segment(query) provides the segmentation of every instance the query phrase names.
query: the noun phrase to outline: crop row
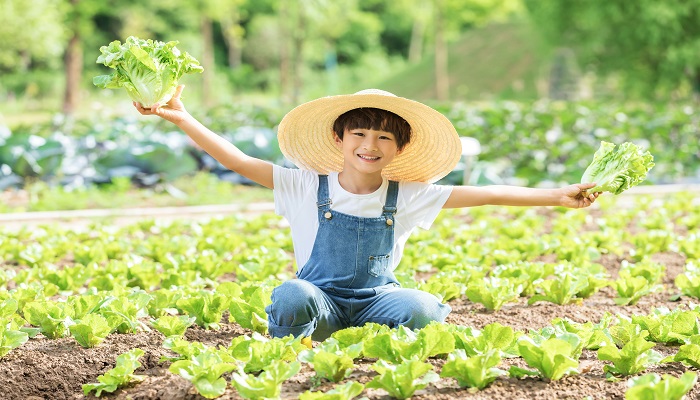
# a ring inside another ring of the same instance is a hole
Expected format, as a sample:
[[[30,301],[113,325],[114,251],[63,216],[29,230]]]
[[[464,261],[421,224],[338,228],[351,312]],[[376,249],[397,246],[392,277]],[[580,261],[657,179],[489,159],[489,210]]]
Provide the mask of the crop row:
[[[700,367],[699,307],[691,303],[673,310],[658,308],[645,315],[606,314],[600,321],[580,323],[564,319],[555,320],[547,327],[525,333],[495,323],[482,328],[437,323],[417,332],[371,325],[341,331],[312,350],[304,350],[297,338],[272,339],[262,336],[268,331],[264,307],[269,303],[272,288],[292,275],[291,240],[276,216],[262,216],[253,218],[224,218],[203,222],[180,221],[169,225],[146,221],[122,228],[97,224],[84,231],[69,231],[52,227],[3,233],[0,245],[0,328],[0,356],[17,350],[32,337],[72,337],[84,347],[98,346],[110,334],[156,329],[167,338],[163,345],[177,356],[170,359],[170,371],[191,380],[200,393],[213,397],[223,393],[229,383],[221,375],[232,371],[232,384],[243,397],[277,397],[281,383],[298,372],[301,363],[312,365],[318,380],[344,381],[358,359],[371,359],[377,375],[366,388],[380,388],[401,399],[441,377],[455,378],[462,387],[483,388],[502,375],[518,377],[532,374],[552,381],[577,372],[582,349],[597,351],[598,359],[606,361],[605,371],[614,379],[642,372],[650,365],[676,361],[695,368]],[[671,290],[679,296],[700,297],[700,216],[694,195],[685,193],[660,200],[644,196],[627,208],[610,198],[599,198],[597,209],[575,211],[555,208],[543,212],[532,209],[481,208],[443,214],[431,230],[416,232],[396,273],[402,285],[432,292],[445,302],[464,297],[493,311],[524,296],[530,304],[541,301],[562,304],[582,301],[607,285],[613,287],[618,305],[628,305],[668,284],[666,266],[655,256],[666,253],[678,254],[684,261],[684,271],[676,276]],[[251,334],[236,337],[227,348],[214,348],[181,339],[187,329],[195,324],[206,329],[218,329],[227,313],[229,321],[248,329]],[[695,377],[687,374],[683,379],[653,377],[633,378],[641,387],[692,387]],[[121,359],[129,380],[137,366],[138,351]],[[354,381],[338,386],[338,390],[358,394],[366,387]],[[658,343],[679,347],[665,359],[652,348]],[[528,367],[501,368],[512,358],[522,359]],[[620,263],[613,272],[600,261],[613,258]],[[428,360],[446,359],[438,375]],[[86,391],[99,390],[99,386],[86,386]],[[100,389],[114,391],[119,384]]]

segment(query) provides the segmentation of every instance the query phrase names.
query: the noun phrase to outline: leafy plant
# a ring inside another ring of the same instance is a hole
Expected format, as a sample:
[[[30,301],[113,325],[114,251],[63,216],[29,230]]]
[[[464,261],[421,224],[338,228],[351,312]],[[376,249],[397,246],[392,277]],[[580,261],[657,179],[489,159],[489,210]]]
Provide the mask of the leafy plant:
[[[195,317],[196,324],[207,329],[219,329],[219,324],[223,316],[223,312],[227,307],[227,300],[223,295],[206,291],[200,291],[197,295],[177,300],[177,307],[190,316]]]
[[[535,289],[537,293],[528,300],[529,305],[536,303],[538,301],[548,301],[560,305],[567,304],[571,302],[580,302],[581,300],[575,296],[588,286],[588,281],[570,273],[563,273],[558,275],[553,279],[548,279],[540,282]]]
[[[521,336],[518,340],[518,345],[519,353],[529,366],[536,368],[542,376],[550,380],[557,380],[568,374],[574,374],[578,373],[578,355],[575,353],[580,352],[580,338],[574,334],[568,333],[539,341],[533,340],[533,338],[527,335]],[[529,371],[513,366],[508,373],[517,376],[523,373],[529,373]]]
[[[608,345],[601,347],[598,351],[598,359],[612,362],[613,366],[607,365],[604,366],[604,372],[623,375],[631,375],[645,370],[649,364],[658,363],[663,358],[661,354],[653,350],[655,344],[647,341],[642,337],[638,337],[627,342],[620,350],[614,345]]]
[[[229,309],[230,313],[229,320],[254,331],[263,334],[267,332],[268,326],[267,315],[264,308],[271,303],[271,294],[272,288],[264,285],[260,286],[252,286],[243,290],[243,298],[232,298]]]
[[[388,361],[397,364],[405,360],[414,358],[423,361],[432,356],[449,353],[454,350],[454,338],[444,325],[440,324],[432,323],[417,332],[417,333],[402,325],[397,328],[385,333],[379,333],[372,338],[366,340],[365,343],[363,353],[365,357],[374,357]]]
[[[635,304],[644,296],[659,290],[662,288],[661,286],[650,282],[644,277],[640,276],[632,276],[629,271],[621,270],[619,272],[619,277],[613,284],[619,296],[613,300],[619,305],[631,305]]]
[[[142,365],[138,360],[145,352],[140,349],[136,348],[118,356],[116,360],[116,366],[104,374],[97,377],[98,383],[82,384],[83,393],[87,396],[91,391],[95,391],[95,395],[99,397],[103,391],[111,393],[119,388],[135,382],[141,382],[146,376],[136,375],[133,372]]]
[[[327,379],[333,382],[338,382],[347,377],[355,366],[353,360],[354,358],[358,357],[362,349],[362,345],[355,345],[342,351],[337,340],[330,337],[319,346],[311,350],[302,351],[299,355],[298,360],[311,364],[319,379]]]
[[[41,333],[51,339],[59,338],[65,336],[67,331],[67,325],[70,325],[69,313],[66,309],[66,305],[47,301],[29,302],[24,308],[23,312],[25,317],[29,323],[39,328]]]
[[[28,341],[28,334],[12,327],[10,322],[4,318],[0,318],[0,358],[3,357],[13,349],[18,347]]]
[[[662,377],[657,374],[649,374],[638,377],[632,378],[626,382],[629,388],[625,393],[625,400],[682,400],[686,394],[692,389],[697,380],[697,374],[693,372],[686,372],[679,378],[665,374]]]
[[[280,397],[281,384],[285,381],[298,373],[302,365],[297,361],[289,363],[279,360],[269,364],[262,373],[257,376],[247,374],[241,369],[232,374],[233,384],[242,397],[248,399],[276,399]]]
[[[167,337],[174,336],[180,337],[184,335],[188,327],[195,323],[196,317],[180,316],[176,316],[164,315],[152,322],[151,324],[154,328]]]
[[[510,279],[492,277],[488,277],[478,281],[471,282],[468,286],[465,293],[469,300],[473,302],[482,304],[487,309],[493,311],[500,310],[505,303],[517,301],[523,289],[522,285]]]
[[[510,327],[502,325],[498,323],[493,323],[485,326],[481,331],[474,328],[454,325],[450,325],[448,329],[451,331],[455,340],[455,348],[464,350],[469,357],[487,353],[495,349],[499,355],[506,357],[513,357],[517,356],[517,339],[521,332],[516,332]]]
[[[344,384],[335,386],[334,388],[326,392],[315,392],[307,391],[300,394],[299,400],[351,400],[360,394],[364,389],[364,385],[358,382],[351,381]]]
[[[374,388],[383,389],[388,392],[390,396],[399,399],[406,399],[411,397],[416,391],[424,388],[430,383],[438,381],[440,377],[433,370],[433,366],[416,359],[405,360],[397,365],[392,364],[380,359],[371,367],[380,374],[366,385],[367,388]]]
[[[107,320],[99,314],[92,313],[86,315],[75,323],[77,324],[69,326],[70,333],[81,346],[88,348],[93,347],[100,343],[102,343],[112,330],[112,329]]]
[[[176,47],[177,41],[164,42],[148,39],[146,41],[130,35],[123,45],[118,39],[100,48],[101,54],[96,61],[116,70],[110,75],[103,75],[94,77],[93,82],[95,86],[105,89],[125,88],[130,97],[144,107],[149,108],[156,103],[165,104],[173,95],[180,79],[183,74],[204,71],[198,61],[186,52],[180,52]]]
[[[228,349],[230,354],[236,359],[245,363],[244,372],[256,372],[264,370],[268,364],[276,360],[290,362],[295,360],[301,351],[307,350],[307,347],[300,342],[301,338],[294,338],[291,335],[283,338],[274,338],[270,339],[254,332],[251,338],[245,335],[235,337],[232,341]]]
[[[700,368],[700,335],[694,335],[689,338],[687,343],[678,348],[678,352],[661,360],[663,362],[668,362],[677,361],[695,368]]]
[[[234,370],[237,366],[234,359],[226,352],[227,351],[207,348],[188,359],[180,360],[173,362],[169,368],[169,371],[191,381],[198,393],[207,398],[215,398],[221,396],[225,391],[227,385],[226,380],[221,376],[225,373]]]
[[[625,142],[615,149],[616,145],[612,143],[601,141],[601,145],[594,155],[593,160],[586,169],[581,179],[581,183],[596,182],[596,186],[587,191],[592,192],[608,192],[617,195],[630,188],[637,185],[646,179],[648,171],[654,166],[653,157],[648,151],[644,152],[632,142]]]
[[[464,350],[459,349],[449,354],[447,362],[443,366],[440,376],[445,377],[451,377],[456,379],[460,387],[466,387],[475,388],[480,390],[491,384],[498,376],[507,374],[506,371],[496,368],[501,360],[499,351],[495,350],[490,350],[484,353],[468,357]]]
[[[694,311],[682,310],[678,308],[671,311],[664,307],[654,309],[649,315],[632,315],[631,322],[639,325],[643,329],[648,331],[650,340],[660,343],[675,344],[683,344],[692,336],[700,333],[700,327],[698,323],[697,315]]]

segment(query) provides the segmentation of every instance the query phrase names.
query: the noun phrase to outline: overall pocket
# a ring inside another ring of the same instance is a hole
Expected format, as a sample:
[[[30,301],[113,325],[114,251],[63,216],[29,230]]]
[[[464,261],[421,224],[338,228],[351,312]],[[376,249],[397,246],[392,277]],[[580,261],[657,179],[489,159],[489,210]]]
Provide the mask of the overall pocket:
[[[377,256],[370,256],[368,264],[368,273],[374,277],[378,277],[384,274],[388,267],[389,267],[390,255],[381,255]]]

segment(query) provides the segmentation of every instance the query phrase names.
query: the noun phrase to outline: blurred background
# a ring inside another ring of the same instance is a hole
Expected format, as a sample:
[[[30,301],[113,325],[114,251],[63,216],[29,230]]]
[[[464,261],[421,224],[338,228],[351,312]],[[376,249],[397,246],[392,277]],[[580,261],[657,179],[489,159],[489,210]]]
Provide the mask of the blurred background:
[[[171,0],[163,3],[123,0],[3,0],[0,6],[0,189],[3,193],[0,211],[54,208],[113,206],[119,202],[117,194],[143,188],[187,204],[231,201],[228,187],[216,185],[249,183],[204,155],[169,124],[136,114],[125,91],[95,88],[92,78],[112,71],[96,61],[102,46],[129,36],[179,42],[178,48],[193,55],[205,69],[202,74],[185,75],[180,82],[187,85],[183,98],[190,112],[250,154],[286,165],[276,145],[275,127],[283,115],[298,103],[327,95],[350,93],[366,88],[379,88],[432,105],[451,119],[462,136],[474,138],[480,145],[443,182],[479,184],[500,183],[545,186],[578,181],[602,140],[618,143],[633,141],[654,154],[656,164],[646,183],[700,183],[700,134],[697,99],[700,92],[700,10],[697,0],[348,0]]]

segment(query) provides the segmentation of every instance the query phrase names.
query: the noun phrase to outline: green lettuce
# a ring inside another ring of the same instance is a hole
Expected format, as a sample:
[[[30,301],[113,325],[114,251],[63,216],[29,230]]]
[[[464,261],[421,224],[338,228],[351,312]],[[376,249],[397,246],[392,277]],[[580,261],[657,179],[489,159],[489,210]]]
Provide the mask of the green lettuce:
[[[130,35],[123,44],[118,39],[100,48],[101,54],[96,61],[116,70],[112,74],[93,77],[93,84],[99,88],[112,89],[125,88],[130,97],[144,107],[148,108],[157,103],[164,104],[171,99],[178,85],[178,80],[186,73],[203,72],[202,68],[197,60],[186,52],[180,52],[176,47],[178,41],[163,42],[149,39],[144,40]]]
[[[609,192],[617,195],[630,188],[637,185],[646,179],[648,171],[654,166],[653,157],[648,151],[644,152],[637,146],[630,142],[623,143],[615,149],[616,145],[612,143],[601,141],[601,145],[594,155],[593,160],[582,176],[581,183],[596,182],[596,186],[587,191],[591,193],[598,192]]]

